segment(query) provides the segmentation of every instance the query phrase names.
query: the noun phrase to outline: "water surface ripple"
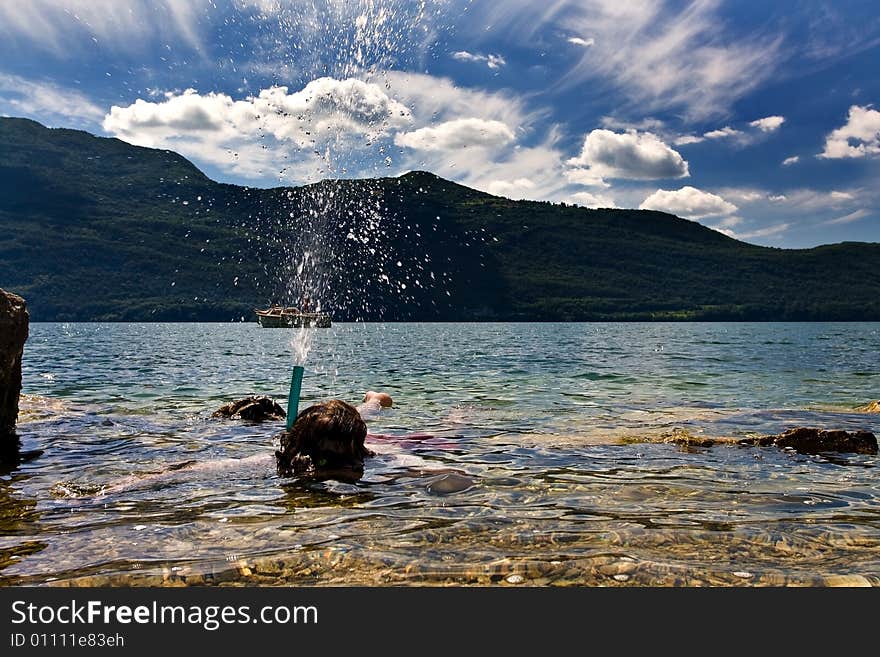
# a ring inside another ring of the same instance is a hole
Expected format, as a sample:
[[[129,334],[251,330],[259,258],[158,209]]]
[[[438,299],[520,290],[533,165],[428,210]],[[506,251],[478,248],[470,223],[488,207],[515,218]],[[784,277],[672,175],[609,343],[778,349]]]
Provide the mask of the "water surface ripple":
[[[284,400],[292,361],[289,331],[260,329],[256,324],[32,324],[24,369],[25,421],[19,428],[25,447],[45,449],[44,456],[0,476],[0,584],[457,584],[657,585],[880,584],[880,496],[875,455],[800,455],[772,448],[690,448],[634,440],[678,429],[715,437],[777,432],[799,425],[879,431],[880,417],[852,410],[880,396],[880,325],[819,323],[373,324],[342,324],[315,332],[304,381],[303,404],[334,397],[357,403],[366,389],[389,391],[396,407],[369,421],[371,431],[387,434],[430,433],[431,440],[383,442],[360,483],[306,483],[278,478],[271,467],[272,435],[281,427],[213,420],[209,414],[225,401],[256,392]],[[191,460],[200,468],[173,470]]]

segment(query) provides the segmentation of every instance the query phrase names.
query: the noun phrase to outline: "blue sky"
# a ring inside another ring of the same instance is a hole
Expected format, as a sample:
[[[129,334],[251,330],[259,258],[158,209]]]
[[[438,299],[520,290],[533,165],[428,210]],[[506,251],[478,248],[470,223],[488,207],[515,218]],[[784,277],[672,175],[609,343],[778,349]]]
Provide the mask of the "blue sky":
[[[51,126],[75,127],[142,145],[177,150],[217,180],[257,186],[304,183],[322,178],[392,175],[419,168],[498,195],[575,203],[590,207],[639,207],[666,210],[753,243],[796,248],[847,240],[880,241],[880,15],[875,2],[616,0],[439,0],[0,0],[0,114],[33,118]]]

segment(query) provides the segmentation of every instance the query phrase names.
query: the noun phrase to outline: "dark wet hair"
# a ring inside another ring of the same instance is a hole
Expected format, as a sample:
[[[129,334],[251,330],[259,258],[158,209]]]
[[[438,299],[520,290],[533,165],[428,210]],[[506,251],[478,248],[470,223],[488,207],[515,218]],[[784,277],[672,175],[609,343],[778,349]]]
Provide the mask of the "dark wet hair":
[[[340,400],[331,400],[307,408],[299,413],[291,429],[280,434],[280,450],[275,452],[278,472],[281,476],[298,475],[313,475],[336,470],[362,472],[364,458],[374,455],[364,446],[367,428],[358,411],[352,406]]]

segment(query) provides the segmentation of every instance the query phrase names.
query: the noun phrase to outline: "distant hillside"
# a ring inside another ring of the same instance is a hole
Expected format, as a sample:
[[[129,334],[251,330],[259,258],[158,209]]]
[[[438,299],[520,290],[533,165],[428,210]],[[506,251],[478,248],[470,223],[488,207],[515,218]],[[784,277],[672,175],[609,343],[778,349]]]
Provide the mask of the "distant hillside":
[[[494,197],[418,171],[396,178],[330,181],[298,188],[252,189],[212,182],[184,158],[170,151],[147,149],[73,130],[48,129],[30,120],[0,117],[0,287],[26,296],[34,320],[228,320],[252,317],[251,308],[271,302],[297,302],[304,293],[311,293],[340,320],[620,320],[641,319],[880,320],[880,244],[846,243],[805,250],[780,250],[745,244],[695,223],[663,213],[631,210],[596,210]]]

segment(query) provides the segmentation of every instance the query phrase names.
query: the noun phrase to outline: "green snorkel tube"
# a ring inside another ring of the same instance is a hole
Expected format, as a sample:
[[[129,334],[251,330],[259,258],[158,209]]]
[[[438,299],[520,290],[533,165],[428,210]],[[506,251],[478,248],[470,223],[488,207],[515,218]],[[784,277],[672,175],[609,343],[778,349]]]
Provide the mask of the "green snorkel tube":
[[[286,428],[288,432],[291,429],[298,413],[298,409],[301,392],[301,387],[304,371],[304,367],[300,365],[296,365],[293,369],[288,402]]]

